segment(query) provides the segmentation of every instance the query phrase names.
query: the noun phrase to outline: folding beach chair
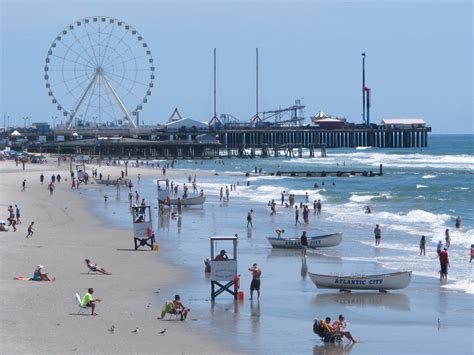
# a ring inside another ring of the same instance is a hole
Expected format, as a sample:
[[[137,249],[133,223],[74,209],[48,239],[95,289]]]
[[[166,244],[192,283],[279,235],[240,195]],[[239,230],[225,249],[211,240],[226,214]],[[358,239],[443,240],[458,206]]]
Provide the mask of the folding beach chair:
[[[77,303],[79,307],[78,312],[78,314],[86,314],[88,311],[88,307],[85,305],[83,305],[82,301],[78,293],[75,294],[76,303]]]
[[[177,311],[176,309],[173,301],[170,300],[165,302],[165,304],[162,309],[161,314],[161,319],[165,319],[166,316],[169,315],[169,320],[173,319],[178,320],[181,318],[181,311]]]
[[[97,269],[94,267],[90,267],[87,261],[87,260],[86,258],[85,262],[88,269],[88,274],[93,273],[97,273]]]

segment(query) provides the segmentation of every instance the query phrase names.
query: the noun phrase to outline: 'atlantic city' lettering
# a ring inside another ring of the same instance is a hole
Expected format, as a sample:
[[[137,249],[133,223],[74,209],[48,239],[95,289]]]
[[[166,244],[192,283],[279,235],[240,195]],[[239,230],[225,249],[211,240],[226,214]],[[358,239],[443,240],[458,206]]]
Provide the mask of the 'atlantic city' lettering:
[[[383,279],[364,280],[358,279],[335,279],[335,284],[346,285],[366,285],[366,281],[368,281],[368,284],[371,285],[380,285],[383,283]]]
[[[285,245],[288,246],[301,246],[300,241],[285,241]],[[310,240],[309,243],[310,246],[312,246],[320,244],[322,242],[319,240]]]

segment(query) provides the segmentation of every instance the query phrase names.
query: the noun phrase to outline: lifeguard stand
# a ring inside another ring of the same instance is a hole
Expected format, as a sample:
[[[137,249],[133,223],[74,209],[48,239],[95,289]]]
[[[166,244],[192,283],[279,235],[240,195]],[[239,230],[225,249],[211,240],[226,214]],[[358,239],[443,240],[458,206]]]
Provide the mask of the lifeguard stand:
[[[85,164],[83,163],[79,164],[76,164],[76,168],[78,185],[81,183],[83,183],[85,179],[86,169]]]
[[[226,291],[233,295],[235,300],[237,300],[237,296],[238,290],[235,281],[237,273],[237,245],[238,237],[236,236],[220,237],[214,236],[210,237],[211,263],[211,299],[214,300],[217,296]],[[232,258],[220,261],[214,260],[216,256],[215,249],[215,244],[220,241],[225,241],[232,242],[233,248]]]
[[[151,217],[151,206],[131,206],[133,222],[134,240],[135,250],[141,247],[149,246],[153,250],[155,241],[152,224]]]

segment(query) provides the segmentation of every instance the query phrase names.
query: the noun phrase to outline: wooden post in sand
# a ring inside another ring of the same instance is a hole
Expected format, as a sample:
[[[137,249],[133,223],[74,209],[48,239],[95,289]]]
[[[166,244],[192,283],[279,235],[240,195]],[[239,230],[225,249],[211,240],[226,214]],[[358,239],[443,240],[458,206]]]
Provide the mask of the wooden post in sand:
[[[211,258],[211,299],[214,301],[216,297],[225,291],[233,295],[235,300],[237,300],[238,286],[235,281],[238,280],[237,267],[237,246],[238,236],[219,237],[215,236],[210,238]],[[225,258],[219,253],[215,256],[215,245],[220,241],[231,241],[233,244],[233,252],[230,256],[226,254]],[[221,283],[222,281],[226,282],[225,284]]]

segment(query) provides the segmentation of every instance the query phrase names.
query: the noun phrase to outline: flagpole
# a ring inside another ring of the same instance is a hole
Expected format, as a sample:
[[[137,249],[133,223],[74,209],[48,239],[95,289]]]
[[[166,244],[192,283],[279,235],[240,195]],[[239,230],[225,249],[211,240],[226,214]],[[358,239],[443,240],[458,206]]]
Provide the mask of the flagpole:
[[[362,53],[362,103],[363,111],[362,116],[364,125],[366,122],[365,109],[366,105],[366,101],[365,84],[365,53],[366,52]]]

